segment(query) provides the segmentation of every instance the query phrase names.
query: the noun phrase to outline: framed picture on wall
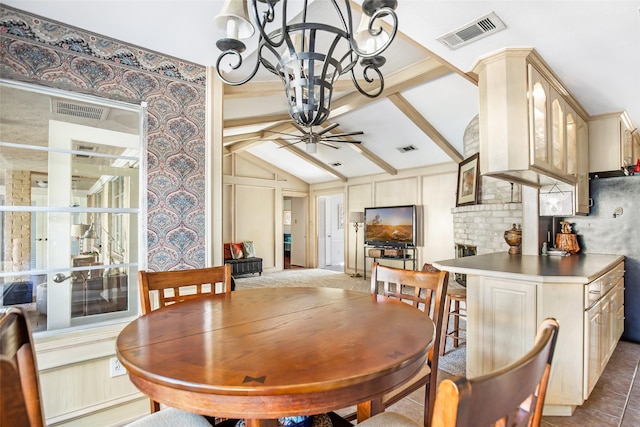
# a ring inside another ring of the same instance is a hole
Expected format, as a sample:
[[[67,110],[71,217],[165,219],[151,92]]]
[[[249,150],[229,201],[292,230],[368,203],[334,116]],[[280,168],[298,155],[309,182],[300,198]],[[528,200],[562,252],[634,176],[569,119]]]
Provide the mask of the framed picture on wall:
[[[283,224],[286,225],[291,225],[291,211],[289,210],[284,210],[283,213]]]
[[[480,178],[479,169],[479,154],[477,153],[462,161],[459,165],[457,184],[457,189],[456,206],[472,205],[478,203],[479,179]]]
[[[338,229],[344,229],[344,206],[343,204],[339,204],[338,207]]]

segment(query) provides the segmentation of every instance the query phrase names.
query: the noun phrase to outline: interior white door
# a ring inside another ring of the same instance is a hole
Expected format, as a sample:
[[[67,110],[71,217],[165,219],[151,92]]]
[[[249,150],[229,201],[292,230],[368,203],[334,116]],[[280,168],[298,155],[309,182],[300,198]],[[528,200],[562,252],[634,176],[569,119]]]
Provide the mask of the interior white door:
[[[342,195],[335,195],[330,198],[329,216],[330,220],[330,257],[327,262],[327,265],[336,266],[344,263],[344,230],[345,224],[344,199]]]

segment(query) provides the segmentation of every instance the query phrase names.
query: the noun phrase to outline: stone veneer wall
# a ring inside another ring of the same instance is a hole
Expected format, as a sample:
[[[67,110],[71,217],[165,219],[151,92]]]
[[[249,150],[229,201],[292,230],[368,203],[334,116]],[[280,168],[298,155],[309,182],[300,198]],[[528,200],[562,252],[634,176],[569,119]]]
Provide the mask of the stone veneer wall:
[[[147,141],[147,229],[148,269],[155,271],[205,267],[205,253],[205,170],[206,67],[131,45],[0,4],[0,77],[137,104],[147,101],[146,131]]]
[[[11,261],[7,266],[7,271],[23,271],[29,269],[31,242],[31,214],[26,212],[5,212],[4,237],[4,250],[6,254],[11,254]],[[31,175],[29,171],[21,171],[9,170],[4,172],[6,194],[5,199],[6,206],[31,206]],[[17,277],[9,277],[4,280],[8,282],[26,279]]]
[[[481,254],[506,251],[509,247],[504,240],[503,236],[505,230],[511,229],[513,223],[521,225],[522,221],[521,187],[518,183],[512,185],[506,181],[484,176],[480,179],[479,198],[479,204],[457,207],[452,210],[454,227],[454,242],[458,244],[477,247],[477,254]],[[466,128],[463,138],[464,146],[464,155],[466,159],[479,151],[479,119],[476,115]]]

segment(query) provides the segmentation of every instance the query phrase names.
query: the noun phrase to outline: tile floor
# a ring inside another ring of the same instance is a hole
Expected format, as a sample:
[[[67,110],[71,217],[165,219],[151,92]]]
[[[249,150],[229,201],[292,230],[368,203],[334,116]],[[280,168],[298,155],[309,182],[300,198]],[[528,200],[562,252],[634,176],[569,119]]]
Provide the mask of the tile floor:
[[[620,426],[625,427],[640,426],[640,374],[637,369],[640,362],[640,344],[621,341],[617,346],[604,372],[587,402],[576,410],[571,417],[543,417],[542,426],[547,427],[589,426],[598,427]],[[424,389],[421,389],[388,409],[402,413],[419,422],[422,421]],[[439,380],[448,376],[445,372],[439,371]]]

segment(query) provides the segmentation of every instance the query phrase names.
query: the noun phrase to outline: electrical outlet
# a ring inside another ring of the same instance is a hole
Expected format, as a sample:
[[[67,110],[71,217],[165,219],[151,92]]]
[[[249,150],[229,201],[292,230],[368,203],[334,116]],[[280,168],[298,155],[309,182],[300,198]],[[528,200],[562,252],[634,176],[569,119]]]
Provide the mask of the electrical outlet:
[[[110,360],[110,377],[114,377],[124,375],[126,374],[126,370],[122,364],[120,362],[117,357],[112,357]]]

